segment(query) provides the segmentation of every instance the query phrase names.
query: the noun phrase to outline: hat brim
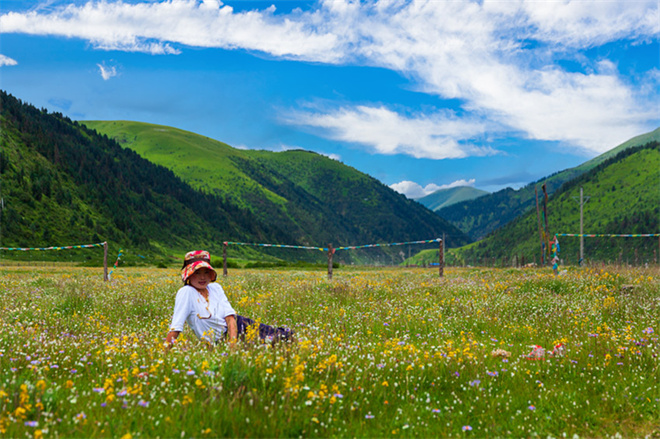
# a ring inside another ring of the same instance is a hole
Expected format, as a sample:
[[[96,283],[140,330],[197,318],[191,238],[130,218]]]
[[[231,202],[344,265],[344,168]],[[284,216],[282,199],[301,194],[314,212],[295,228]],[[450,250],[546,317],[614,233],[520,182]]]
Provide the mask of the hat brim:
[[[214,268],[208,262],[201,260],[192,263],[188,265],[182,269],[182,279],[184,283],[188,280],[190,276],[200,269],[205,268],[209,269],[213,272],[213,276],[212,281],[213,283],[217,278],[217,274]]]

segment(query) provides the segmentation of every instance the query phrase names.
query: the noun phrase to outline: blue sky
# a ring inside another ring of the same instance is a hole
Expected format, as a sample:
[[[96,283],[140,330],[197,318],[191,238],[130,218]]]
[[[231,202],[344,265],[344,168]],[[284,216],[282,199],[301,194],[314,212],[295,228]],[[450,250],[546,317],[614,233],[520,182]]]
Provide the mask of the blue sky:
[[[24,101],[78,120],[132,120],[178,127],[222,141],[235,147],[278,151],[301,148],[327,155],[370,175],[412,198],[446,187],[468,185],[493,192],[508,186],[516,188],[592,158],[631,138],[660,127],[660,15],[657,1],[550,1],[499,0],[495,1],[244,1],[188,0],[114,1],[2,0],[0,7],[0,87]]]

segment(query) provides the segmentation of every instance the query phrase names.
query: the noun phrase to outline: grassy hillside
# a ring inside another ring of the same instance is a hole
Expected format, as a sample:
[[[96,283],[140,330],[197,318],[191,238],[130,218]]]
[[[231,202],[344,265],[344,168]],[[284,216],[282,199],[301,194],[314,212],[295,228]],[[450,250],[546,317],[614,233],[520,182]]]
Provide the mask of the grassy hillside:
[[[463,245],[470,241],[465,235],[429,210],[397,193],[373,178],[339,162],[318,154],[301,150],[278,152],[234,149],[223,143],[202,136],[168,127],[133,122],[117,121],[108,122],[84,121],[85,125],[115,139],[125,147],[135,151],[145,158],[170,169],[188,183],[200,189],[220,196],[227,201],[247,209],[263,223],[278,224],[295,243],[306,245],[356,245],[388,241],[419,240],[433,238],[446,234],[448,247]]]
[[[322,246],[332,243],[336,246],[428,239],[448,233],[456,246],[469,242],[465,236],[436,215],[371,178],[339,163],[313,153],[294,151],[280,154],[237,150],[215,141],[170,128],[128,124],[135,130],[118,139],[127,144],[131,138],[162,159],[166,156],[184,176],[178,176],[170,169],[145,159],[130,148],[125,148],[106,135],[102,135],[60,114],[37,109],[1,91],[0,172],[1,176],[0,247],[39,247],[94,243],[108,241],[114,254],[121,246],[125,251],[124,261],[167,262],[191,248],[204,247],[218,255],[224,241],[230,241]],[[247,259],[324,261],[325,255],[320,252],[233,246],[229,256]],[[341,253],[334,260],[341,263],[372,262],[395,251],[379,248],[370,251]],[[1,257],[37,259],[62,256],[55,253],[3,251]],[[78,260],[93,257],[98,261],[100,252],[84,251],[65,253]]]
[[[266,197],[272,202],[282,205],[285,201],[256,183],[237,166],[237,162],[249,152],[233,148],[224,143],[186,131],[166,126],[127,121],[81,121],[84,125],[117,141],[120,145],[131,149],[152,162],[170,169],[182,179],[197,189],[230,198],[240,204],[246,195],[256,192]]]
[[[549,194],[553,193],[563,184],[594,168],[608,159],[629,148],[646,144],[653,141],[660,141],[660,128],[651,132],[634,138],[593,159],[586,162],[579,166],[562,171],[517,190],[509,188],[473,200],[462,202],[437,210],[437,213],[445,219],[476,240],[483,238],[491,232],[505,225],[529,210],[535,208],[535,186],[540,190],[541,182],[545,182]]]
[[[465,186],[459,187],[439,190],[421,198],[415,200],[431,210],[436,211],[460,202],[476,199],[477,198],[489,194],[489,192],[474,188]]]
[[[2,197],[4,205],[0,215],[1,243],[2,247],[31,247],[62,246],[110,241],[114,252],[120,247],[133,250],[126,255],[127,260],[140,254],[150,261],[202,245],[219,249],[218,237],[229,239],[263,239],[268,236],[277,235],[278,231],[259,223],[245,210],[229,204],[218,197],[196,191],[165,168],[149,162],[130,150],[123,149],[115,142],[83,127],[60,114],[49,114],[2,92],[0,120]],[[52,253],[6,253],[2,257],[50,258]],[[82,251],[66,253],[87,258],[96,253]]]
[[[579,189],[583,187],[584,195],[590,197],[584,206],[584,234],[637,234],[660,233],[660,143],[653,142],[646,145],[625,149],[615,156],[609,158],[579,177],[564,185],[549,198],[548,215],[550,234],[560,233],[579,234]],[[515,256],[524,257],[528,261],[540,260],[540,245],[536,213],[534,209],[481,241],[451,252],[459,259],[467,263],[478,263],[490,258],[509,260]],[[658,246],[658,238],[603,238],[585,238],[585,256],[586,260],[634,262],[654,261]],[[577,263],[579,258],[579,237],[564,237],[560,239],[561,257],[565,263]]]

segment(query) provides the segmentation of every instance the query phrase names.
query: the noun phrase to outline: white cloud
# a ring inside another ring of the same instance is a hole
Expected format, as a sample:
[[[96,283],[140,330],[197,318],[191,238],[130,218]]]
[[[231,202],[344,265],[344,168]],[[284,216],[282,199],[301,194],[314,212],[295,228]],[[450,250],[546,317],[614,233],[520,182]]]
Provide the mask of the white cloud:
[[[416,182],[408,181],[404,181],[390,185],[390,188],[404,195],[408,198],[414,199],[421,198],[439,190],[452,188],[456,187],[467,186],[473,187],[476,180],[474,179],[467,180],[461,179],[448,184],[443,185],[429,184],[423,187]]]
[[[392,189],[404,195],[409,198],[420,198],[427,195],[423,187],[417,183],[410,181],[401,181],[403,182],[396,183],[389,186]]]
[[[660,33],[660,20],[657,1],[609,1],[597,0],[548,2],[528,1],[522,3],[522,8],[527,16],[529,23],[535,27],[534,37],[540,40],[573,47],[586,47],[600,45],[619,39],[626,39],[643,38]]]
[[[106,66],[104,62],[103,64],[97,64],[98,67],[101,75],[103,79],[107,81],[118,74],[116,66]]]
[[[318,153],[333,160],[341,162],[341,156],[337,154],[331,153],[326,153],[320,152]]]
[[[442,97],[462,100],[466,121],[440,116],[442,126],[463,124],[459,130],[431,127],[439,116],[426,114],[407,119],[381,107],[365,106],[319,114],[303,113],[302,123],[325,128],[332,137],[365,145],[379,153],[401,153],[419,157],[448,158],[483,153],[483,148],[466,146],[483,131],[475,121],[490,120],[502,129],[535,139],[560,141],[592,154],[603,151],[658,124],[657,103],[660,98],[657,87],[648,94],[618,72],[616,62],[603,56],[589,60],[583,51],[622,39],[634,45],[657,40],[660,30],[658,0],[614,1],[593,0],[540,2],[531,0],[437,1],[388,0],[361,2],[342,0],[321,0],[316,10],[281,13],[274,7],[238,12],[216,0],[169,0],[134,3],[107,0],[56,8],[0,15],[0,31],[86,39],[99,49],[133,51],[157,54],[177,54],[187,46],[254,50],[282,58],[334,64],[349,63],[389,68],[411,78],[421,91]],[[567,71],[555,64],[557,59],[584,62],[583,71]],[[386,128],[382,123],[388,119],[402,124],[403,136]]]
[[[447,98],[464,99],[464,108],[530,138],[542,140],[558,140],[590,152],[601,152],[653,126],[649,126],[658,116],[651,102],[658,99],[658,91],[653,92],[652,99],[635,92],[634,88],[620,77],[613,63],[597,59],[592,73],[568,72],[553,65],[556,56],[574,57],[577,51],[569,52],[566,46],[570,43],[586,49],[595,44],[626,37],[630,39],[643,32],[635,26],[636,20],[644,21],[648,14],[657,15],[657,3],[638,4],[619,19],[633,29],[624,34],[626,26],[620,23],[614,35],[607,24],[617,20],[615,7],[594,13],[602,19],[582,23],[594,36],[589,39],[542,44],[533,41],[547,35],[534,27],[544,23],[543,16],[530,17],[527,2],[498,3],[428,2],[411,4],[391,16],[380,16],[362,26],[366,34],[359,49],[380,65],[414,76],[422,85],[423,91]],[[561,10],[569,7],[567,2],[552,2],[552,7]],[[647,38],[658,33],[649,25],[641,38]],[[588,2],[593,9],[598,9],[598,3]]]
[[[13,66],[18,64],[17,61],[4,55],[0,54],[0,66]]]
[[[453,182],[449,184],[442,185],[440,186],[436,189],[434,191],[442,189],[447,189],[457,187],[465,187],[463,186],[474,187],[476,180],[474,179],[467,180],[463,179],[461,179]]]
[[[71,5],[42,14],[37,11],[22,13],[11,12],[0,16],[0,29],[6,33],[17,32],[39,35],[54,35],[88,40],[98,49],[143,52],[155,54],[176,54],[181,52],[167,43],[172,43],[196,47],[241,48],[260,51],[277,56],[300,58],[316,57],[320,62],[332,62],[335,55],[332,49],[338,38],[331,33],[319,32],[317,26],[305,20],[314,20],[313,14],[304,20],[294,17],[275,17],[273,7],[265,10],[235,13],[230,6],[222,6],[219,1],[168,0],[157,2],[147,2],[132,4],[116,1],[90,1],[81,6]]]
[[[406,117],[384,107],[358,106],[323,112],[314,112],[310,111],[293,113],[285,120],[289,123],[310,126],[323,129],[328,137],[336,140],[363,144],[376,153],[388,155],[404,154],[419,158],[441,159],[466,157],[473,155],[489,155],[497,152],[488,147],[479,147],[469,143],[461,144],[459,140],[472,138],[485,132],[485,125],[480,122],[459,119],[449,114],[420,115],[416,117]]]

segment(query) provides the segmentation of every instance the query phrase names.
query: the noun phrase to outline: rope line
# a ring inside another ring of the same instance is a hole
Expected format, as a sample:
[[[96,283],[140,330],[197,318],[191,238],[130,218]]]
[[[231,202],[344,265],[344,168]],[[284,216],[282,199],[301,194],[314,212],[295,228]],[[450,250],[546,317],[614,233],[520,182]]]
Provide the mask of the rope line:
[[[321,247],[301,246],[277,244],[249,243],[227,241],[223,244],[230,245],[240,245],[247,246],[268,247],[285,248],[300,249],[304,249],[324,251],[329,251],[329,247]],[[342,250],[348,250],[377,247],[396,246],[414,244],[441,242],[440,238],[430,240],[416,241],[392,243],[380,244],[373,244],[353,246],[338,247],[334,249],[335,251]]]
[[[376,247],[395,246],[405,245],[412,244],[431,243],[435,242],[439,242],[442,240],[439,238],[436,239],[419,241],[401,242],[397,243],[381,244],[373,244],[357,246],[338,247],[334,250],[348,250],[366,248]]]
[[[108,278],[110,278],[110,277],[116,268],[117,268],[120,261],[121,256],[123,256],[123,251],[124,250],[120,249],[116,260],[113,266],[113,267],[108,274]]]
[[[55,250],[74,249],[96,247],[100,247],[105,246],[106,242],[91,244],[82,245],[78,245],[57,247],[55,246],[51,247],[33,248],[20,248],[0,247],[0,250],[17,251],[42,251]]]
[[[227,241],[223,244],[232,245],[254,246],[263,247],[289,248],[298,249],[302,249],[319,250],[323,251],[328,249],[326,248],[317,247],[303,246],[286,245],[276,244],[270,244],[254,243],[232,242]]]
[[[660,237],[660,234],[556,234],[556,236],[577,237],[582,237],[580,236],[587,237]]]

